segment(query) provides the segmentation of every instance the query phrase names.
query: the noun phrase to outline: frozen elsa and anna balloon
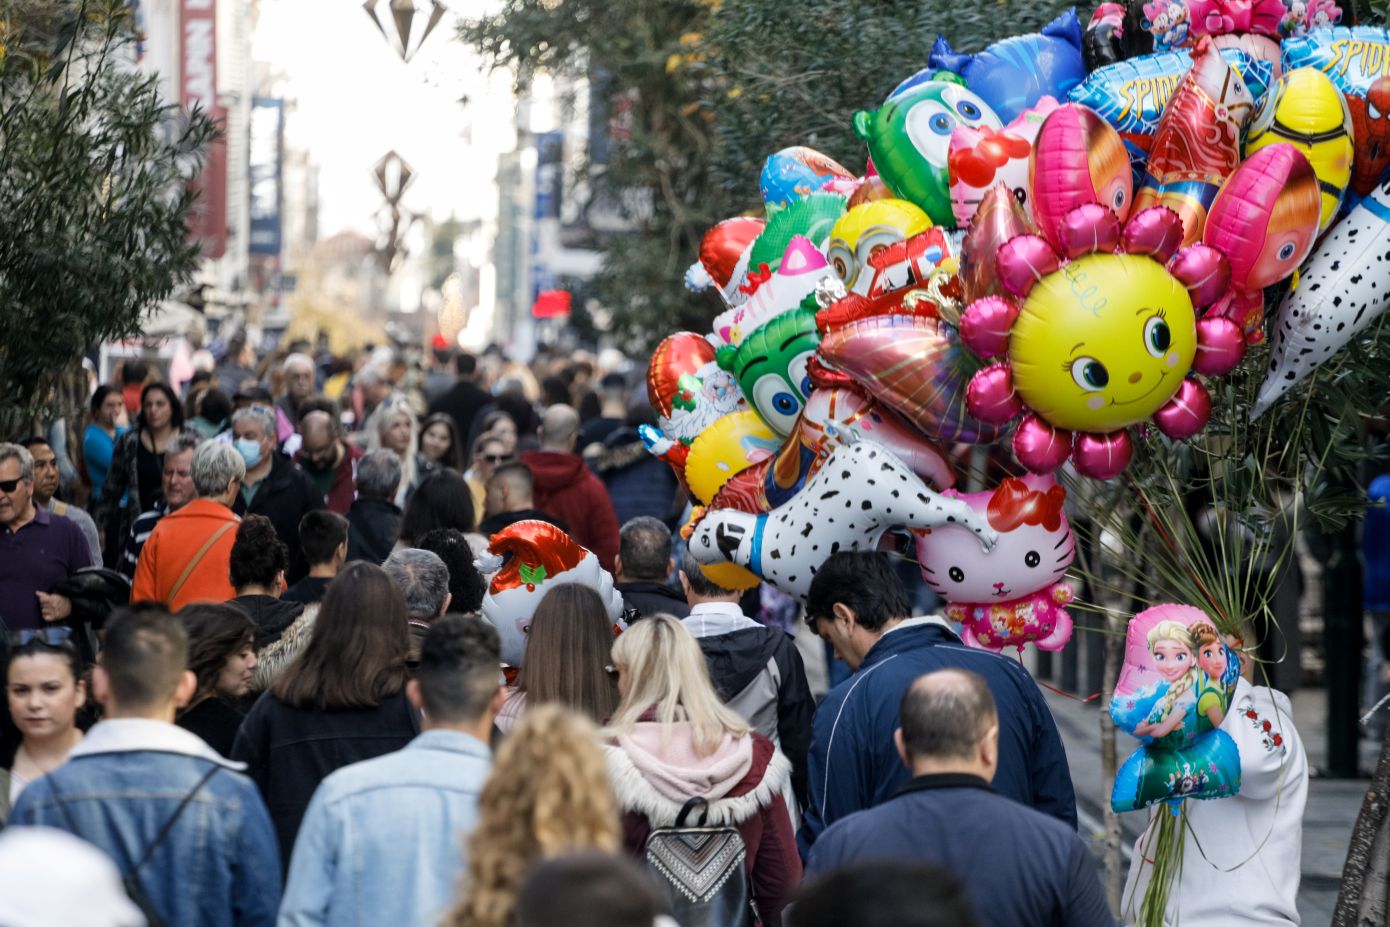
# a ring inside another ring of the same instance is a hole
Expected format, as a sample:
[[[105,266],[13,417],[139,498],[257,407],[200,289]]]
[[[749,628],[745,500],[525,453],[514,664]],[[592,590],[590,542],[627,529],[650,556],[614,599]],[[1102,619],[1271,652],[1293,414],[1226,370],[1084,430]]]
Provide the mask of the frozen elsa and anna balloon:
[[[1141,739],[1145,744],[1128,758],[1116,775],[1110,803],[1116,812],[1137,810],[1162,801],[1227,797],[1240,789],[1239,753],[1231,736],[1220,730],[1240,673],[1237,654],[1226,645],[1205,612],[1187,605],[1162,604],[1134,616],[1127,633],[1125,662],[1109,707],[1116,726]]]

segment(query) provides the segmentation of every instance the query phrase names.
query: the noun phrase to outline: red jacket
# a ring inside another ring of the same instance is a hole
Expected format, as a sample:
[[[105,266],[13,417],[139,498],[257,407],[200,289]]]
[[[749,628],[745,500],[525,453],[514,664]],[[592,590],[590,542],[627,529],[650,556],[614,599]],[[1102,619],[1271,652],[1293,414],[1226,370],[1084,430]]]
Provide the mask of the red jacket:
[[[334,470],[325,498],[327,508],[337,514],[346,515],[356,497],[356,488],[355,483],[357,466],[365,452],[344,441],[339,441],[345,452],[343,458]],[[302,451],[297,451],[294,457],[294,462],[301,465],[314,481],[316,486],[322,487],[317,474],[304,465],[302,458]]]
[[[578,543],[595,553],[604,568],[612,572],[619,545],[619,528],[614,508],[602,481],[589,470],[580,455],[550,451],[526,451],[520,457],[534,475],[534,506],[570,526],[570,534]]]

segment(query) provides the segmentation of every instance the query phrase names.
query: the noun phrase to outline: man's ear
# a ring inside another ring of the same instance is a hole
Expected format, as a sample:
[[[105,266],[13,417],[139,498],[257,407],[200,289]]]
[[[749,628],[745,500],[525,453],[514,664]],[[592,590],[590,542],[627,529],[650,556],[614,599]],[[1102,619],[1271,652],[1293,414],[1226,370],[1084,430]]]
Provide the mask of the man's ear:
[[[174,708],[180,709],[188,705],[197,691],[197,677],[192,671],[184,670],[180,677],[174,698]]]
[[[979,748],[979,756],[983,764],[992,769],[997,768],[998,756],[999,725],[995,723],[986,733],[982,739]]]
[[[347,558],[348,541],[346,538],[338,547],[335,552],[335,559],[341,562],[345,562]]]
[[[452,600],[452,593],[447,591],[438,615],[441,617],[447,613]]]
[[[832,605],[832,612],[836,624],[844,624],[846,636],[857,627],[857,617],[854,611],[843,603],[837,602]]]
[[[614,559],[614,568],[612,572],[615,578],[622,574],[623,570],[621,556],[620,554],[615,554]]]
[[[673,558],[668,558],[665,574],[668,579],[676,569],[676,565]]]
[[[893,741],[899,756],[906,767],[911,771],[912,765],[910,756],[906,749],[901,726],[895,729],[893,736]]]
[[[412,707],[423,713],[424,707],[419,685],[418,680],[412,678],[406,682],[405,693],[408,701]]]
[[[680,570],[678,573],[683,594],[688,601],[691,593],[691,588],[689,580],[684,570]]]
[[[92,696],[98,704],[105,706],[109,697],[110,687],[108,678],[103,667],[98,663],[92,668]]]

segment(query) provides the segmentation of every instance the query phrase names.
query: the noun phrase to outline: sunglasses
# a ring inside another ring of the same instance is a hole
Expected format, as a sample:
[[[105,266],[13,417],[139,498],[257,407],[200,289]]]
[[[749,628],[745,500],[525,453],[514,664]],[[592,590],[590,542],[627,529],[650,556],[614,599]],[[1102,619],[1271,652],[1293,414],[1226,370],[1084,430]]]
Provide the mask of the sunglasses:
[[[479,455],[482,460],[493,464],[511,461],[513,455],[482,454],[484,455]]]
[[[15,491],[18,486],[23,480],[20,478],[5,480],[0,480],[0,492],[11,493]]]
[[[9,632],[8,641],[13,646],[24,646],[34,641],[50,647],[61,647],[69,641],[73,632],[70,627],[62,626],[53,626],[34,629],[25,629]]]

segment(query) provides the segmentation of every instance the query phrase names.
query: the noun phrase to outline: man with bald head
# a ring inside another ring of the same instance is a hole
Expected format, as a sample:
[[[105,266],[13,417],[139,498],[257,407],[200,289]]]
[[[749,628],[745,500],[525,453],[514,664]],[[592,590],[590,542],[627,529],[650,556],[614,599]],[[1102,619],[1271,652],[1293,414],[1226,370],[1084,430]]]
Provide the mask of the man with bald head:
[[[533,477],[528,467],[522,463],[514,461],[498,466],[486,484],[483,517],[478,530],[484,537],[488,537],[519,521],[526,520],[539,520],[548,522],[568,533],[569,529],[565,522],[534,507]]]
[[[535,506],[571,526],[571,535],[576,541],[596,554],[605,568],[612,571],[619,546],[618,522],[614,508],[602,481],[588,469],[580,455],[575,453],[580,423],[578,413],[570,406],[558,404],[545,409],[539,433],[540,449],[523,453],[521,457],[533,476]]]
[[[354,501],[356,471],[362,452],[344,441],[336,404],[325,396],[314,396],[301,404],[298,430],[301,440],[299,449],[294,455],[294,459],[314,481],[331,511],[345,515]]]
[[[1059,927],[1099,927],[1114,924],[1099,878],[1097,862],[1072,827],[993,791],[990,784],[998,764],[1000,721],[989,685],[980,675],[963,669],[941,669],[918,677],[906,690],[899,707],[900,725],[893,736],[897,751],[913,777],[883,804],[845,817],[828,828],[812,847],[806,867],[806,879],[858,863],[921,861],[943,866],[962,880],[981,923],[1001,927],[1055,925]]]

